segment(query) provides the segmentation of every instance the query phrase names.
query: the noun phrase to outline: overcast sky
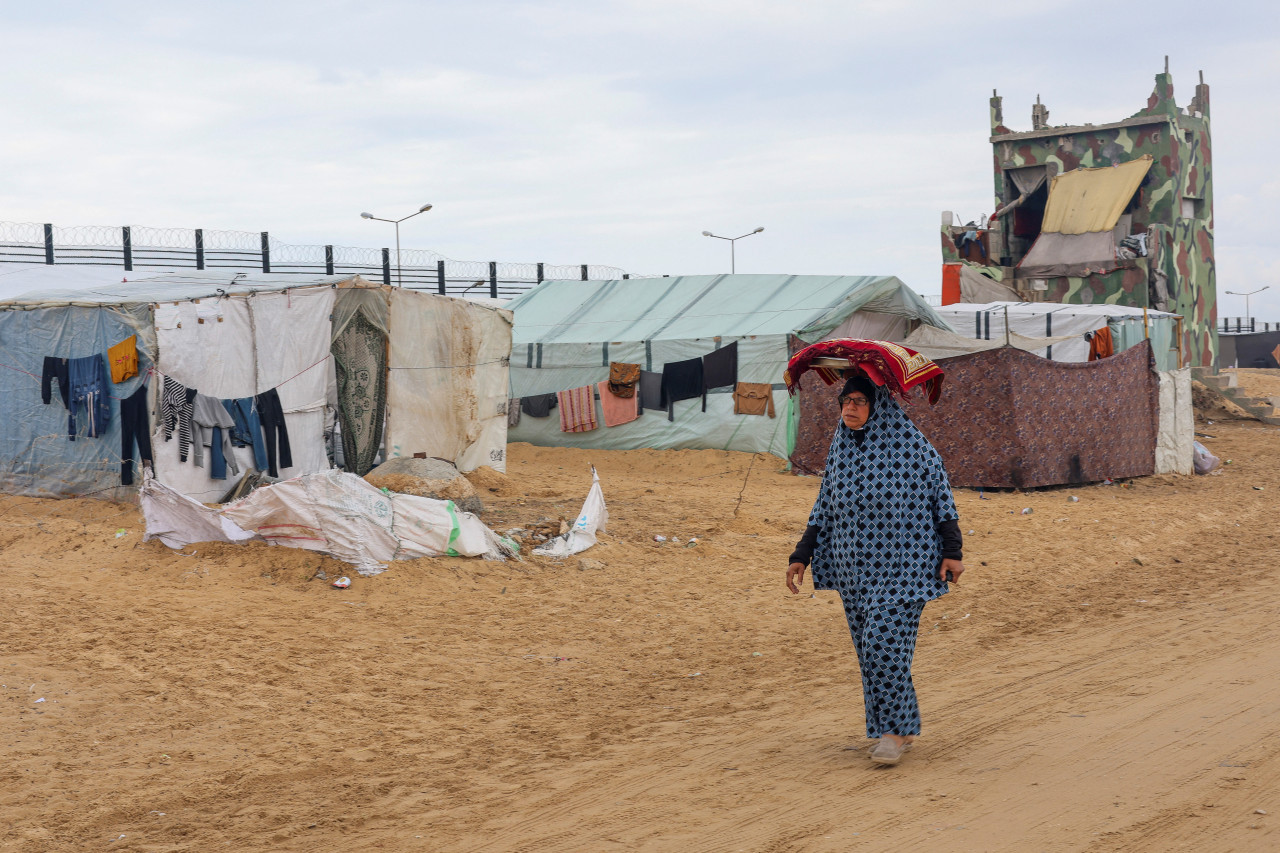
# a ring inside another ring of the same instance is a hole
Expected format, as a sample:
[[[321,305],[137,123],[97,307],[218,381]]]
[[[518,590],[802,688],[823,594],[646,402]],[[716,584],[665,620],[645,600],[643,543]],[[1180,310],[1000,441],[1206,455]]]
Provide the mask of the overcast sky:
[[[125,224],[270,232],[281,242],[392,246],[391,226],[358,218],[361,210],[396,219],[430,201],[435,209],[402,225],[402,243],[457,259],[614,265],[635,273],[695,274],[728,271],[728,244],[701,236],[703,229],[733,237],[763,225],[766,231],[737,243],[739,272],[896,275],[923,294],[940,292],[938,225],[944,208],[967,220],[993,209],[988,103],[992,88],[1004,95],[1005,121],[1014,130],[1030,129],[1030,107],[1039,93],[1054,124],[1116,121],[1142,109],[1168,53],[1179,106],[1189,102],[1199,69],[1211,86],[1218,290],[1274,289],[1252,299],[1255,317],[1280,321],[1280,263],[1274,251],[1280,184],[1274,164],[1280,70],[1280,14],[1272,2],[1166,3],[1132,7],[1027,0],[987,7],[929,0],[813,0],[791,4],[720,0],[509,2],[219,2],[189,4],[56,2],[3,4],[0,105],[0,221],[72,225]],[[1222,295],[1220,315],[1243,315],[1243,299]]]

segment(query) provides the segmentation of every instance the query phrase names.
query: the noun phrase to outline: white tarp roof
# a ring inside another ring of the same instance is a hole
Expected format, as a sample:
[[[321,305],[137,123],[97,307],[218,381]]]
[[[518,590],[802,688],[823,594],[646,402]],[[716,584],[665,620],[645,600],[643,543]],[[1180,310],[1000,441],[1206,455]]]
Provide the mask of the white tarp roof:
[[[939,307],[935,309],[961,336],[1004,343],[1007,317],[1009,332],[1031,338],[1043,338],[1071,336],[1071,340],[1054,345],[1049,353],[1036,352],[1058,361],[1087,361],[1089,345],[1082,335],[1111,324],[1136,323],[1141,328],[1144,313],[1143,309],[1109,304],[1074,304],[995,301],[981,304],[959,303]],[[1146,314],[1148,321],[1178,318],[1173,313],[1148,310]]]

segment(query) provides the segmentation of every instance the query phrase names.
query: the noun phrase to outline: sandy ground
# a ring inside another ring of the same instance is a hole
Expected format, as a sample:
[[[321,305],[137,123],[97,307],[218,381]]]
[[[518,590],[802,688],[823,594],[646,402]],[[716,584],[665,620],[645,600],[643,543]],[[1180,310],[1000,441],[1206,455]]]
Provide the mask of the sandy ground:
[[[895,769],[868,763],[856,659],[834,594],[787,594],[782,572],[817,490],[815,479],[789,476],[774,457],[708,451],[612,453],[512,446],[509,476],[482,483],[488,522],[500,529],[576,512],[589,484],[588,462],[598,466],[612,518],[599,546],[562,564],[538,558],[503,564],[453,558],[402,563],[339,592],[314,575],[351,573],[330,558],[276,547],[199,545],[178,553],[142,540],[136,508],[85,500],[0,499],[0,851],[902,851],[1255,851],[1280,849],[1280,634],[1275,497],[1280,496],[1280,430],[1250,420],[1199,424],[1203,443],[1231,462],[1219,476],[1143,478],[1133,484],[957,496],[967,537],[964,584],[926,609],[915,669],[926,729],[915,750]]]

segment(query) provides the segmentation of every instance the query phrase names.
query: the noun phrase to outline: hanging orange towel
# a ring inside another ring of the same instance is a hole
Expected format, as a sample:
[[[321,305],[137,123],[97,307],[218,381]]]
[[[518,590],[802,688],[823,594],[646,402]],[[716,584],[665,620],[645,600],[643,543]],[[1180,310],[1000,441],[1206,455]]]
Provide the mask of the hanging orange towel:
[[[131,377],[138,375],[136,340],[136,334],[108,348],[108,359],[112,382],[118,384]]]
[[[1105,326],[1094,331],[1090,342],[1089,361],[1099,360],[1114,355],[1114,347],[1110,328]]]
[[[634,394],[634,385],[630,388],[633,392],[631,397],[622,397],[610,392],[610,381],[605,381],[597,384],[600,398],[604,424],[607,427],[615,427],[636,420],[639,415],[639,395]]]

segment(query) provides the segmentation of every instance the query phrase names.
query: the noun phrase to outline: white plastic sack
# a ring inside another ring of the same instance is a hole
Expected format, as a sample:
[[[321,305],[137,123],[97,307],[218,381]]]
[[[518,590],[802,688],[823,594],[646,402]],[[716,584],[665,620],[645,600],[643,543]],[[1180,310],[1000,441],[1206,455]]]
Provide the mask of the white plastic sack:
[[[391,497],[394,513],[394,531],[399,543],[396,559],[413,559],[421,557],[451,556],[480,557],[499,560],[516,553],[512,543],[501,538],[472,513],[460,511],[452,501],[445,501],[410,495],[395,494]]]
[[[1211,473],[1222,465],[1221,460],[1197,440],[1194,444],[1194,457],[1193,461],[1195,474],[1207,474]]]
[[[172,549],[180,549],[195,542],[241,542],[256,538],[254,533],[243,529],[220,514],[218,510],[208,507],[158,482],[148,469],[144,469],[143,480],[139,490],[141,507],[145,521],[144,542],[157,539]]]
[[[392,531],[393,512],[391,498],[360,477],[336,469],[305,475],[257,489],[248,496],[224,508],[221,514],[247,530],[252,530],[272,544],[324,552],[354,565],[362,575],[378,574],[397,553],[398,542]]]
[[[473,514],[459,511],[452,502],[382,492],[359,476],[335,470],[305,475],[259,488],[245,498],[220,510],[207,507],[146,476],[140,492],[147,531],[144,539],[159,538],[172,549],[203,541],[239,542],[260,537],[270,544],[324,552],[353,565],[361,575],[379,574],[390,560],[447,555],[502,560],[517,553],[513,544],[499,536]]]
[[[592,466],[592,485],[579,515],[569,531],[548,541],[534,550],[534,554],[561,558],[582,552],[596,544],[596,531],[607,531],[608,514],[596,469]]]

